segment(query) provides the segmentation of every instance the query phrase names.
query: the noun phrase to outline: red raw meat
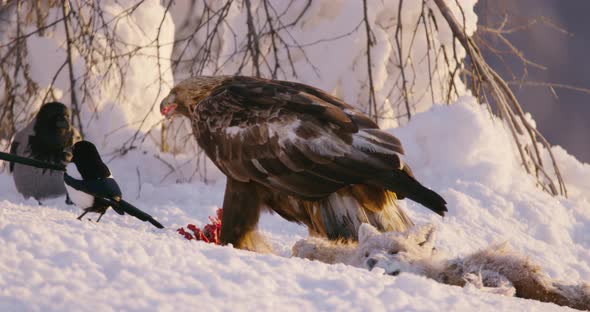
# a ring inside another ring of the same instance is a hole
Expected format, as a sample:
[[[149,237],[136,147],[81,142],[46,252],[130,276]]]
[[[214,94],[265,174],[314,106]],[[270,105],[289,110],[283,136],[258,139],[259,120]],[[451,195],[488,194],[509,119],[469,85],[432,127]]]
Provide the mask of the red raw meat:
[[[221,224],[222,214],[222,210],[220,207],[217,211],[217,216],[213,217],[209,216],[210,223],[204,226],[203,230],[197,227],[193,224],[188,224],[187,229],[193,232],[193,234],[189,233],[182,227],[177,230],[179,234],[184,236],[186,240],[191,240],[195,239],[201,241],[218,245],[220,244],[219,237],[220,239]]]

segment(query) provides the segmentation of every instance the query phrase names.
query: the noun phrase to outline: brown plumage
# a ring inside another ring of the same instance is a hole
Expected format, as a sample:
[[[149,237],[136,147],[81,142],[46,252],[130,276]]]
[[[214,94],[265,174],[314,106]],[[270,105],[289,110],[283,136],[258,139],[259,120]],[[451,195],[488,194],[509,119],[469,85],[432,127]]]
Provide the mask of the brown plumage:
[[[255,249],[251,235],[255,230],[261,210],[266,206],[289,221],[305,224],[312,234],[333,238],[355,238],[360,223],[367,222],[385,231],[402,231],[413,224],[395,202],[396,198],[407,197],[424,205],[442,216],[447,209],[444,199],[415,180],[410,169],[398,156],[404,152],[401,143],[395,136],[381,130],[369,117],[342,101],[318,89],[298,83],[237,76],[214,77],[195,77],[179,83],[161,103],[161,112],[168,117],[179,113],[191,119],[194,134],[200,146],[228,179],[224,201],[221,237],[222,243],[231,243],[238,248]]]

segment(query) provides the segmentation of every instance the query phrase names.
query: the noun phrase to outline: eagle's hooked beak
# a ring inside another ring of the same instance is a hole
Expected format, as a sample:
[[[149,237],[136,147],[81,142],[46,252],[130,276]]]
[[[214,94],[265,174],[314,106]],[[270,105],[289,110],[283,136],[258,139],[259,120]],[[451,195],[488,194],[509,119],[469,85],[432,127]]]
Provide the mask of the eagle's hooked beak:
[[[177,103],[174,103],[175,98],[175,94],[171,94],[164,98],[161,103],[160,108],[161,114],[167,118],[167,119],[171,118],[174,114],[177,107]]]

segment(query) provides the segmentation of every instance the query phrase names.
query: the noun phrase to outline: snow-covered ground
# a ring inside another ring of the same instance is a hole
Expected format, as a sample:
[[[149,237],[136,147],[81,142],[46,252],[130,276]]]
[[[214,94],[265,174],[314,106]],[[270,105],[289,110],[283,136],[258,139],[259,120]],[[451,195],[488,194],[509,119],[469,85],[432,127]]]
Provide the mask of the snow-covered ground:
[[[307,234],[304,228],[284,221],[275,215],[264,215],[260,226],[275,248],[276,255],[264,255],[186,240],[174,231],[191,222],[201,227],[222,203],[224,181],[217,173],[209,173],[214,181],[209,183],[158,183],[167,172],[161,161],[137,151],[109,163],[128,200],[152,215],[168,228],[161,231],[128,216],[121,217],[111,211],[98,223],[76,220],[78,208],[64,205],[64,198],[46,201],[41,207],[34,200],[25,200],[17,193],[9,175],[0,173],[0,311],[107,311],[111,310],[166,311],[195,309],[209,311],[224,310],[307,310],[499,311],[548,311],[565,309],[555,305],[482,293],[475,290],[443,285],[419,276],[404,273],[395,278],[342,265],[330,265],[289,257],[291,244]],[[474,104],[472,98],[464,97],[452,106],[435,106],[432,110],[418,115],[406,127],[390,130],[404,142],[407,154],[406,160],[422,182],[442,194],[449,202],[449,215],[443,219],[412,202],[401,202],[416,223],[434,222],[439,228],[437,246],[453,255],[465,254],[499,241],[509,241],[515,249],[528,255],[537,262],[554,278],[576,282],[590,279],[590,165],[581,163],[558,147],[554,148],[569,189],[570,198],[552,197],[535,186],[534,180],[520,169],[518,159],[510,147],[513,143],[501,123],[492,121],[485,109]]]

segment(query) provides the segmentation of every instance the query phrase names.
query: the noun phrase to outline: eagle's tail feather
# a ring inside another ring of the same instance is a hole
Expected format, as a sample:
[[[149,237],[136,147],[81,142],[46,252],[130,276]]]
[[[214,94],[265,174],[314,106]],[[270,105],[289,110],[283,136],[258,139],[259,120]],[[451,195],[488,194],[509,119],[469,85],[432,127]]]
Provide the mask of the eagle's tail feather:
[[[384,187],[397,194],[399,198],[408,198],[423,205],[439,215],[444,216],[445,212],[447,212],[446,201],[437,193],[425,187],[405,171],[401,170],[393,170],[385,173],[377,178],[373,183]]]

